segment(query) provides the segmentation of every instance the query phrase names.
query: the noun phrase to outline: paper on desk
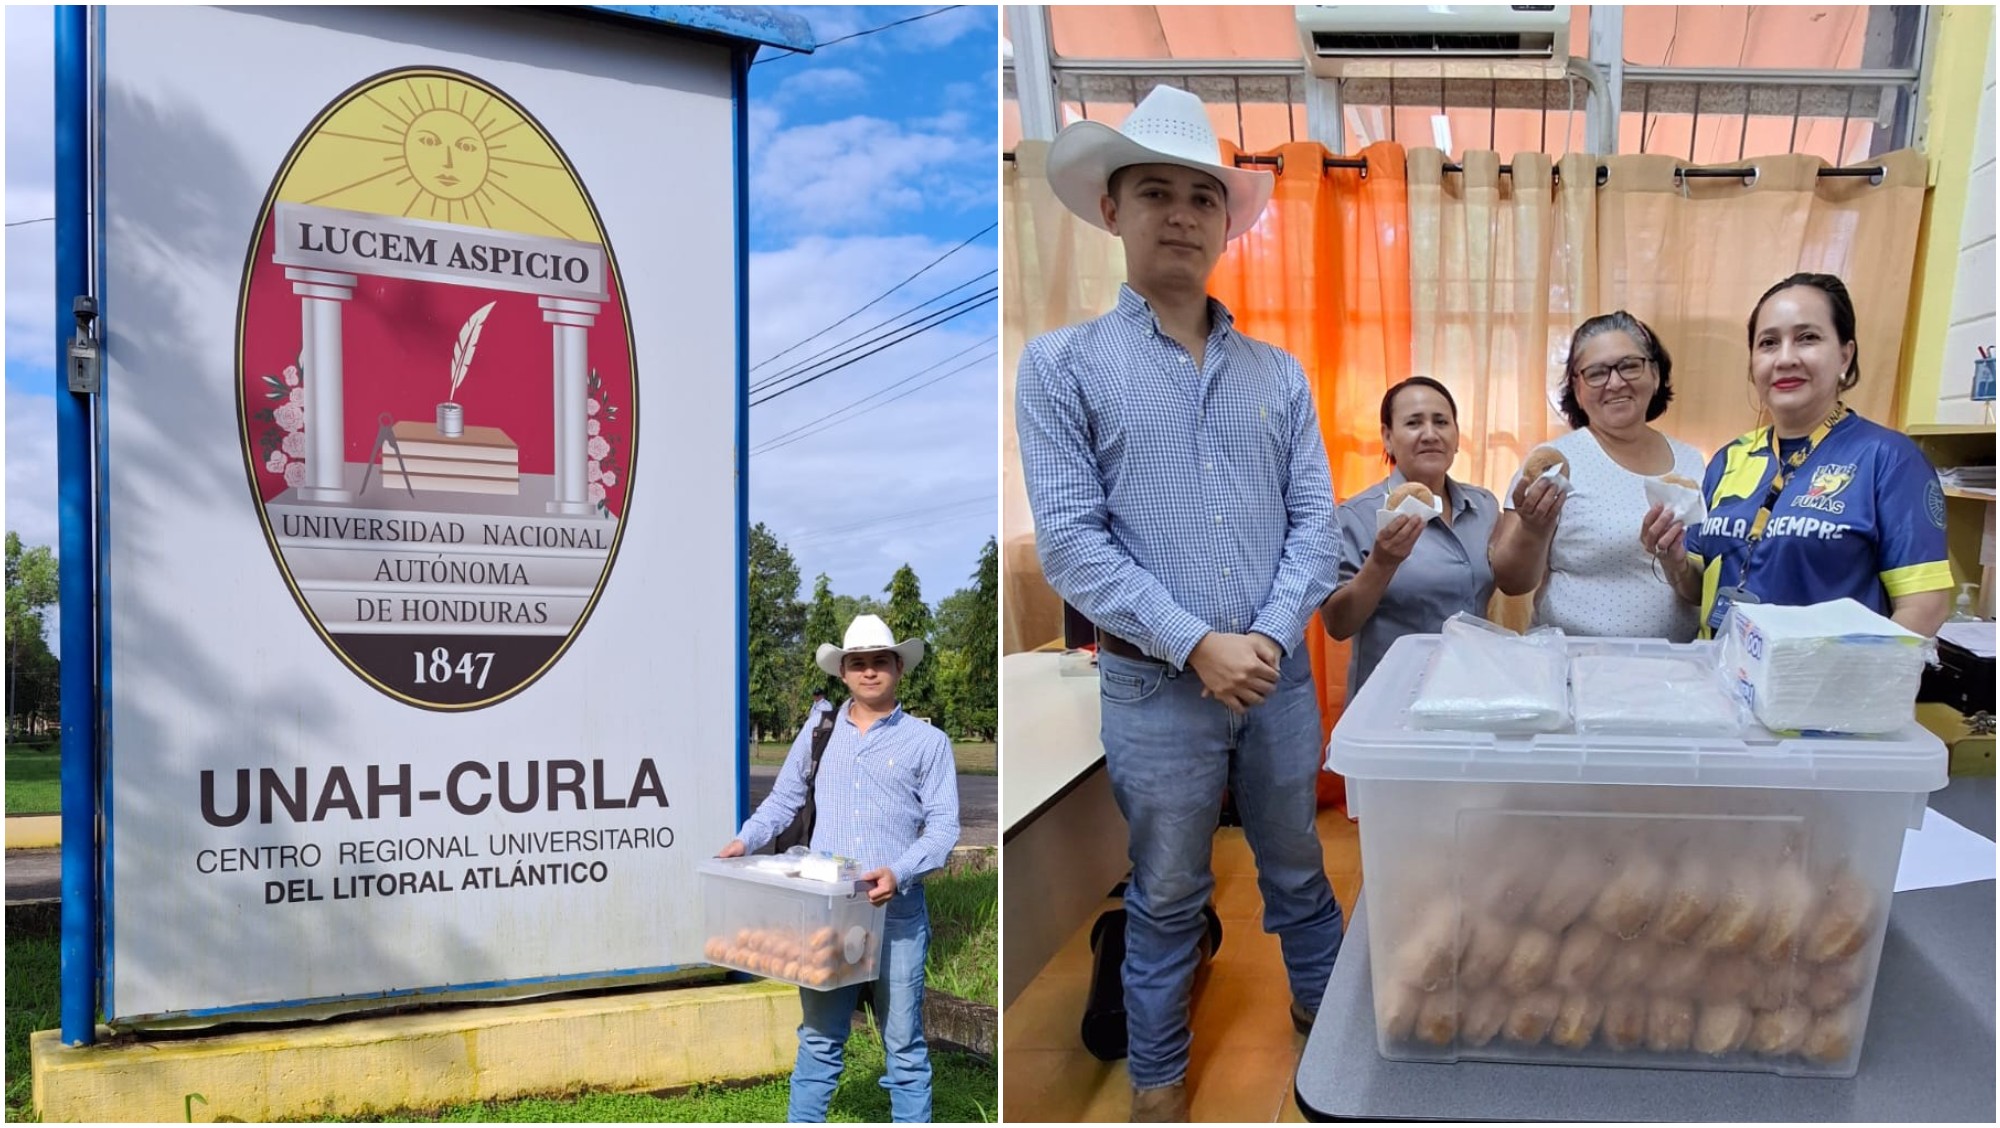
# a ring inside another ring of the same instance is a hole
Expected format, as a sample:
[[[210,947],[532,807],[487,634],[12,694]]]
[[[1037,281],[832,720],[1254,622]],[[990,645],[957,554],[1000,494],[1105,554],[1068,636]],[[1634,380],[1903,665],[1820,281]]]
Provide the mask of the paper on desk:
[[[1996,624],[1990,621],[1970,622],[1946,622],[1939,628],[1938,638],[1951,642],[1971,652],[1978,657],[1995,658],[1996,642]]]
[[[1996,844],[1935,810],[1926,809],[1922,829],[1907,831],[1894,887],[1895,893],[1996,879]]]

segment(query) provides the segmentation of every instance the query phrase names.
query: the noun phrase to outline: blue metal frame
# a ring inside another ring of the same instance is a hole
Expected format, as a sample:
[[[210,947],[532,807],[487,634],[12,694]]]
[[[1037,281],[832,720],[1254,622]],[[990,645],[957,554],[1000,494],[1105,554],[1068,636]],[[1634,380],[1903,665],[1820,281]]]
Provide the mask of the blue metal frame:
[[[104,277],[104,137],[95,133],[95,168],[88,166],[91,121],[100,121],[105,78],[106,10],[73,6],[56,8],[58,338],[58,415],[62,529],[63,652],[90,654],[94,634],[97,661],[64,664],[62,701],[63,891],[62,1034],[66,1046],[94,1042],[100,984],[104,1014],[114,1015],[111,794],[98,775],[99,732],[108,755],[111,729],[111,623],[94,608],[108,606],[108,489],[92,490],[89,438],[95,425],[97,483],[108,481],[107,396],[100,394],[93,417],[88,399],[68,394],[65,375],[71,299]],[[595,6],[577,13],[609,13],[729,42],[731,57],[735,301],[736,733],[736,805],[738,826],[749,816],[748,679],[749,174],[748,73],[760,44],[810,52],[810,26],[800,17],[774,9],[630,8]],[[619,969],[339,995],[124,1017],[133,1020],[216,1017],[340,1002],[396,998],[689,971],[709,965],[693,964]],[[72,422],[82,438],[81,461],[70,452]],[[744,22],[728,13],[765,13],[770,23]],[[103,851],[96,849],[97,813],[103,811]],[[72,546],[73,539],[87,546],[95,535],[98,555]],[[72,681],[82,683],[80,705],[73,705]],[[69,158],[77,160],[73,183],[65,177]],[[86,48],[94,52],[95,70],[86,67]],[[81,201],[91,204],[88,225]],[[80,577],[96,582],[79,590]],[[705,23],[703,13],[724,13]]]
[[[664,25],[684,33],[696,33],[752,44],[760,44],[801,52],[810,52],[814,45],[811,26],[806,19],[782,7],[764,6],[637,6],[589,5],[576,10],[582,13],[606,15],[644,23]]]
[[[97,997],[96,706],[93,658],[97,641],[93,576],[92,449],[89,398],[68,391],[67,340],[73,331],[72,298],[88,292],[90,265],[87,214],[89,199],[86,11],[82,6],[66,5],[54,9],[54,46],[56,214],[56,406],[58,449],[61,789],[62,816],[61,917],[61,1038],[65,1045],[80,1046],[94,1042]]]

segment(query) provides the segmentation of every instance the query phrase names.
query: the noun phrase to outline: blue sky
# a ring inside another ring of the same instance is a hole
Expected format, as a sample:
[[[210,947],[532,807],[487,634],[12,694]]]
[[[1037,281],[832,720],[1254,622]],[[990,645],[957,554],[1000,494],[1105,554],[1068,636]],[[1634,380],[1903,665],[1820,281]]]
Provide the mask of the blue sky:
[[[751,72],[752,362],[762,362],[848,315],[987,226],[997,218],[997,9],[964,7],[802,55],[783,57],[767,49]],[[997,527],[997,307],[994,303],[775,399],[752,411],[751,513],[794,549],[806,589],[820,571],[844,594],[879,594],[898,565],[913,564],[932,603],[969,582],[981,546]],[[53,223],[32,223],[6,229],[6,525],[30,543],[55,544]],[[53,215],[52,9],[10,6],[5,13],[6,222]],[[964,297],[997,285],[977,277],[998,267],[997,232],[990,231],[866,312],[753,372],[753,384],[954,287]],[[933,10],[929,7],[798,7],[821,43]]]

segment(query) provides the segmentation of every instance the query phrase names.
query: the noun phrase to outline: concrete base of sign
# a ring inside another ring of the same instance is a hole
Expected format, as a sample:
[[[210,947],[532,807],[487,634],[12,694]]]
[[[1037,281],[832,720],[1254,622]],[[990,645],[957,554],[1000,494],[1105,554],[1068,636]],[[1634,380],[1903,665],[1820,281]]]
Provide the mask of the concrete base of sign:
[[[788,1073],[794,1063],[801,1012],[797,987],[762,981],[429,1012],[183,1039],[116,1043],[103,1027],[97,1047],[65,1048],[56,1030],[31,1035],[33,1107],[49,1122],[271,1120],[325,1117],[364,1117],[397,1109],[433,1109],[470,1102],[590,1089],[645,1091]]]
[[[14,815],[6,817],[5,849],[35,849],[55,847],[61,845],[61,815]]]

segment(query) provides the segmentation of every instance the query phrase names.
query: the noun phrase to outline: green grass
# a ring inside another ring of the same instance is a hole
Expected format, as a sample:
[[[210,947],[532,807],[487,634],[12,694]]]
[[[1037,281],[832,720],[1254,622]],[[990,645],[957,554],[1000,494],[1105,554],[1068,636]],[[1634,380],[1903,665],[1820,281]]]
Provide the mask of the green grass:
[[[6,744],[6,815],[60,813],[60,755],[57,741],[48,741],[34,744]]]
[[[28,1043],[31,1032],[55,1028],[59,1025],[60,942],[52,936],[18,937],[10,933],[5,940],[5,1071],[7,1120],[35,1119],[31,1106],[31,1073]]]
[[[407,1122],[781,1122],[786,1119],[789,1079],[780,1077],[742,1085],[707,1085],[669,1095],[590,1092],[461,1105],[437,1110],[398,1110],[353,1120]],[[5,1044],[6,1114],[9,1121],[33,1120],[28,1039],[32,1031],[55,1028],[59,1022],[59,944],[56,938],[9,935],[6,940],[6,1017]],[[933,1051],[934,1118],[940,1122],[991,1122],[997,1107],[997,1077],[993,1066],[966,1055]],[[885,1062],[880,1042],[872,1028],[863,1025],[850,1037],[846,1066],[828,1115],[833,1122],[886,1122],[889,1118],[889,1099],[878,1083]]]
[[[988,742],[955,742],[954,749],[957,770],[960,774],[997,775],[997,744]],[[767,766],[781,766],[790,748],[790,742],[761,742],[752,745],[752,764]]]
[[[932,933],[926,969],[928,987],[968,1000],[997,1006],[997,871],[988,869],[932,877],[924,883]]]

